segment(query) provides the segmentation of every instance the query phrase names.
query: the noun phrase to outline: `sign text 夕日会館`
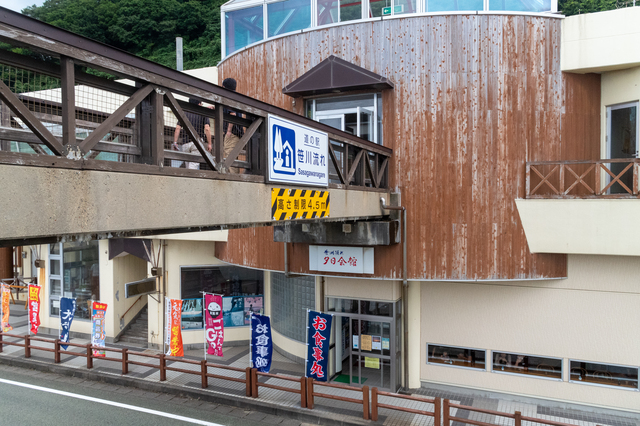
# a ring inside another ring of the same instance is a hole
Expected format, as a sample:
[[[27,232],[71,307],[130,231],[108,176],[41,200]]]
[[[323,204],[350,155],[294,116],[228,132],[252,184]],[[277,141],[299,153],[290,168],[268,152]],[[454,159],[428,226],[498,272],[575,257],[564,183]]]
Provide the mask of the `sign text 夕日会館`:
[[[268,122],[268,141],[269,181],[323,187],[327,187],[329,182],[328,173],[328,164],[329,160],[328,151],[328,134],[273,115],[269,115]]]

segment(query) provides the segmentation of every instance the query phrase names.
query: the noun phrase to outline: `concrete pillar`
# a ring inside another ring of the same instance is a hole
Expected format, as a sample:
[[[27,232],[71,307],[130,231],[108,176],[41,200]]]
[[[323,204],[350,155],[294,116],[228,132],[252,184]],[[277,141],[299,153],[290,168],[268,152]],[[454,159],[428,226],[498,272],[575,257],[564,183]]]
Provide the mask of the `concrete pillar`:
[[[423,343],[421,339],[421,283],[418,281],[410,281],[408,291],[408,335],[409,341],[408,348],[409,352],[408,356],[409,372],[409,388],[416,388],[420,387],[421,354],[421,350]]]

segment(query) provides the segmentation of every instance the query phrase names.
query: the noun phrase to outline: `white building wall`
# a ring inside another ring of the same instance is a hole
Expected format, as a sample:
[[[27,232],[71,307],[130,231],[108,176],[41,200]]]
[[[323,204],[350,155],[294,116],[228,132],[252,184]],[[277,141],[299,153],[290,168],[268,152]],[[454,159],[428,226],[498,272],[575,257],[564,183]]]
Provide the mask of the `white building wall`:
[[[640,340],[635,338],[635,330],[640,329],[640,280],[640,257],[568,255],[568,279],[493,283],[453,282],[422,282],[421,289],[420,377],[422,381],[588,404],[636,411],[640,411],[640,392],[636,391],[568,382],[568,359],[634,366],[640,365]],[[525,376],[518,376],[437,365],[426,365],[426,343],[564,358],[563,381]]]

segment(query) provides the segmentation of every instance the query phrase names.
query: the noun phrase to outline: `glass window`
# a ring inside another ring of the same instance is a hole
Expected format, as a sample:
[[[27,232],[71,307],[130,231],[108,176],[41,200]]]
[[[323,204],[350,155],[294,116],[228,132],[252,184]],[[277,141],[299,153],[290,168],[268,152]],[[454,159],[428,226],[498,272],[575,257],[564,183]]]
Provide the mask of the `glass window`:
[[[512,11],[535,12],[551,11],[551,0],[489,0],[489,10],[507,10]]]
[[[358,0],[318,0],[317,11],[317,19],[318,25],[325,25],[334,23],[343,22],[359,19],[362,17],[362,3]]]
[[[372,94],[356,95],[313,99],[307,100],[306,109],[308,117],[320,122],[375,143],[382,144],[382,122],[381,93]]]
[[[74,320],[90,320],[91,314],[90,304],[92,300],[100,300],[99,269],[99,255],[98,240],[87,242],[76,242],[51,245],[59,247],[50,249],[50,263],[51,267],[50,276],[50,316],[59,316],[59,300],[61,296],[68,297],[76,299],[76,310]]]
[[[223,296],[223,318],[225,327],[250,326],[250,312],[263,313],[263,272],[256,270],[232,266],[221,266],[219,267],[197,267],[181,268],[181,297],[183,301],[183,307],[182,328],[186,330],[191,329],[203,329],[203,318],[202,291],[209,293],[219,294]]]
[[[634,159],[638,157],[639,120],[637,119],[638,107],[638,102],[630,103],[612,106],[607,107],[607,131],[608,157],[614,159]],[[628,169],[624,174],[623,172],[633,160],[611,163],[607,166],[616,176],[621,175],[619,179],[609,189],[609,193],[614,193],[630,194],[633,190],[633,169]],[[613,180],[613,177],[606,174],[607,185]],[[622,186],[621,183],[627,187]]]
[[[485,370],[485,362],[486,352],[482,350],[458,347],[427,344],[427,363],[441,364],[469,368]]]
[[[425,11],[428,12],[452,11],[477,10],[483,10],[483,0],[425,0]]]
[[[264,36],[263,29],[263,7],[262,5],[254,7],[233,11],[225,12],[225,37],[226,51],[225,55],[229,55],[234,52],[253,43],[263,40]]]
[[[310,276],[290,278],[281,273],[271,273],[271,317],[273,329],[290,338],[306,344],[307,309],[315,309],[315,278]]]
[[[358,313],[359,305],[358,300],[346,299],[328,298],[328,311],[333,312],[353,313],[356,314]]]
[[[493,371],[498,372],[532,375],[558,379],[562,379],[562,359],[549,358],[520,354],[497,352],[493,351]]]
[[[638,367],[633,367],[592,363],[593,362],[576,361],[570,360],[570,381],[595,384],[633,389],[638,389]]]
[[[286,0],[279,2],[268,4],[268,36],[271,37],[286,33],[311,27],[311,6],[309,0]]]

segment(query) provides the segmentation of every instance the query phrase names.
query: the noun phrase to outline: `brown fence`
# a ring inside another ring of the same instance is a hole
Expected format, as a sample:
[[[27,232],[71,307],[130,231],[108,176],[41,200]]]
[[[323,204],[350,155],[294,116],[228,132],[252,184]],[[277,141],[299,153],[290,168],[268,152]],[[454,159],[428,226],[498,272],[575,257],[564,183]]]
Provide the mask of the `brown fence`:
[[[448,399],[418,397],[382,391],[375,387],[369,392],[369,386],[359,387],[316,381],[311,378],[299,377],[259,372],[251,368],[241,368],[211,363],[204,360],[195,360],[158,354],[152,354],[128,350],[127,348],[100,347],[89,344],[80,344],[26,335],[19,335],[0,332],[0,353],[3,352],[3,345],[9,345],[24,348],[24,358],[30,358],[32,349],[54,353],[54,363],[60,363],[62,354],[86,358],[87,369],[93,369],[93,359],[98,359],[120,363],[123,375],[129,374],[129,365],[143,366],[160,370],[160,381],[166,381],[166,371],[171,371],[200,376],[202,388],[207,388],[209,378],[245,384],[246,397],[258,398],[259,387],[269,388],[281,391],[299,394],[302,408],[314,409],[314,397],[324,398],[361,405],[364,419],[377,421],[379,408],[427,416],[434,418],[434,426],[451,426],[452,421],[479,426],[495,426],[495,424],[452,416],[450,412],[451,408],[515,419],[515,426],[521,426],[522,421],[554,426],[576,426],[571,424],[524,416],[517,411],[513,414],[451,403]],[[433,411],[423,410],[396,405],[379,403],[380,396],[402,401],[414,401],[433,405]],[[317,386],[356,392],[362,396],[356,398],[317,392]],[[295,387],[287,387],[259,381],[259,377],[273,378],[299,384]],[[238,378],[210,373],[208,369],[218,369],[240,373]],[[92,350],[97,350],[120,354],[120,356],[95,356]],[[62,344],[72,347],[86,349],[78,352],[61,349]],[[177,368],[178,363],[201,367],[197,369]],[[149,358],[150,362],[130,360],[130,356]],[[35,341],[52,344],[53,348],[33,345]],[[23,341],[5,341],[4,337],[15,338]],[[369,412],[371,396],[371,417]]]
[[[430,399],[426,398],[381,391],[374,387],[371,391],[371,418],[374,422],[378,420],[378,412],[379,408],[401,411],[415,414],[429,416],[434,418],[434,426],[441,426],[441,400],[437,398]],[[378,399],[379,396],[385,396],[402,400],[408,400],[426,403],[434,405],[434,412],[380,403]]]
[[[318,397],[325,398],[362,405],[363,409],[363,417],[365,420],[369,420],[369,389],[366,385],[361,388],[346,385],[324,382],[317,382],[311,378],[307,378],[307,408],[313,409],[314,405],[314,397]],[[362,399],[346,397],[316,392],[313,386],[318,386],[341,389],[357,392],[362,394]]]

